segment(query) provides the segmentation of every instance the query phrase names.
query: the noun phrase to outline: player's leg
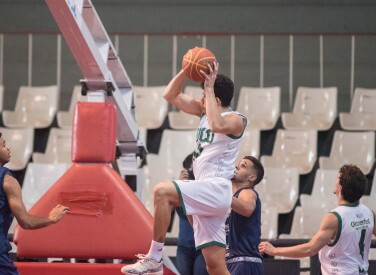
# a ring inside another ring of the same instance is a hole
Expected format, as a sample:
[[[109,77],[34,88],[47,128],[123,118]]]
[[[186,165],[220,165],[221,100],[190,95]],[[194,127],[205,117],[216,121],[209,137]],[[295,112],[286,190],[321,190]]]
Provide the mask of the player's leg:
[[[171,220],[171,215],[172,207],[180,207],[181,205],[180,199],[177,190],[172,182],[164,182],[158,184],[154,189],[154,233],[153,240],[164,244],[166,234]]]
[[[163,249],[165,237],[171,218],[171,212],[172,206],[181,207],[179,196],[173,182],[164,182],[158,184],[154,189],[154,230],[153,239],[148,254],[139,256],[140,260],[134,264],[125,266],[121,270],[122,273],[130,275],[146,274],[161,275],[163,274],[163,262],[162,258],[163,254]]]
[[[230,275],[230,274],[227,269],[225,261],[225,248],[217,245],[211,245],[206,247],[202,248],[202,253],[205,259],[207,270],[209,274],[222,275]]]
[[[200,250],[196,252],[196,257],[194,265],[194,270],[193,274],[196,275],[208,275],[207,269],[206,267],[206,263],[202,253],[201,250]]]

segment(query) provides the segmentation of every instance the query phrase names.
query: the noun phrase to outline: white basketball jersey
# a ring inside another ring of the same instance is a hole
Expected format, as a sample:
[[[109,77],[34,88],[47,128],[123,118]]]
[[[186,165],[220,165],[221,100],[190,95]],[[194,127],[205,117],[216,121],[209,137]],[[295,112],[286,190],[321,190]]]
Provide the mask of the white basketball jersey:
[[[321,269],[323,274],[352,275],[364,275],[368,274],[368,258],[374,226],[374,215],[372,211],[363,204],[355,203],[357,204],[345,205],[341,205],[337,207],[331,212],[337,217],[339,225],[336,238],[332,243],[325,246],[319,251],[319,257],[321,264]]]
[[[241,136],[237,137],[230,135],[215,133],[212,132],[209,126],[206,114],[204,114],[201,119],[196,138],[196,148],[193,157],[193,169],[196,180],[201,180],[206,178],[219,177],[225,178],[229,180],[235,175],[235,170],[234,163],[238,155],[241,141],[243,134]],[[246,118],[237,112],[230,111],[221,113],[222,116],[224,116],[236,113]]]

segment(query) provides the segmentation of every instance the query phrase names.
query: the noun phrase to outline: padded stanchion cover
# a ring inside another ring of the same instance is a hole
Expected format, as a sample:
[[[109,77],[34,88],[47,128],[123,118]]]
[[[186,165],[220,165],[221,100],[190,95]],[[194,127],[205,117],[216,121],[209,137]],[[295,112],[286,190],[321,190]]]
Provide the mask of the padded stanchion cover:
[[[113,162],[115,156],[116,142],[116,108],[114,104],[109,102],[102,103],[94,102],[78,102],[75,110],[72,134],[72,162],[99,163],[97,162],[109,163]]]
[[[39,216],[48,216],[49,211],[57,204],[64,204],[70,207],[70,214],[66,215],[59,223],[39,230],[24,230],[19,227],[15,229],[14,241],[17,245],[17,257],[95,258],[102,259],[133,259],[137,253],[147,253],[152,237],[153,224],[151,216],[133,192],[122,179],[119,174],[106,164],[73,164],[71,168],[56,182],[34,206],[30,211],[31,214]]]

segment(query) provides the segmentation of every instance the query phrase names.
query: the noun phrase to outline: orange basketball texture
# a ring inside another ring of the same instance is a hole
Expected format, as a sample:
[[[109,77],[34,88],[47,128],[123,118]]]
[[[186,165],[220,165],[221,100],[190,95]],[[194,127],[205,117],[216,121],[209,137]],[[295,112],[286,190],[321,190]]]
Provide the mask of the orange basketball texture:
[[[198,47],[189,50],[184,56],[182,62],[182,67],[187,77],[192,80],[196,82],[204,82],[204,77],[199,71],[202,70],[207,73],[209,73],[208,64],[217,60],[214,55],[209,49]]]

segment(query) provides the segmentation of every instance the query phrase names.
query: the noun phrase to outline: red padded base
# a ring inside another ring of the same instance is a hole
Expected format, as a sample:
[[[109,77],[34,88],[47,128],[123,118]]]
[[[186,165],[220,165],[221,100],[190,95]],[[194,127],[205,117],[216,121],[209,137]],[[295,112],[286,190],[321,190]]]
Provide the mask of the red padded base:
[[[99,264],[71,263],[47,263],[25,262],[15,262],[15,263],[21,275],[119,275],[121,274],[120,270],[125,264]],[[164,275],[173,275],[175,274],[164,266]]]
[[[47,216],[50,210],[56,205],[62,202],[63,194],[69,192],[73,194],[80,194],[93,192],[109,195],[108,207],[103,207],[103,215],[98,216],[88,215],[70,214],[66,216],[57,224],[38,230],[24,230],[17,226],[13,239],[17,246],[17,257],[48,258],[84,258],[107,259],[134,259],[136,254],[148,252],[153,233],[153,220],[151,216],[133,192],[115,170],[104,164],[73,164],[71,168],[54,184],[34,206],[29,213],[39,216]],[[78,203],[85,207],[87,203]],[[81,212],[78,208],[73,212]]]

